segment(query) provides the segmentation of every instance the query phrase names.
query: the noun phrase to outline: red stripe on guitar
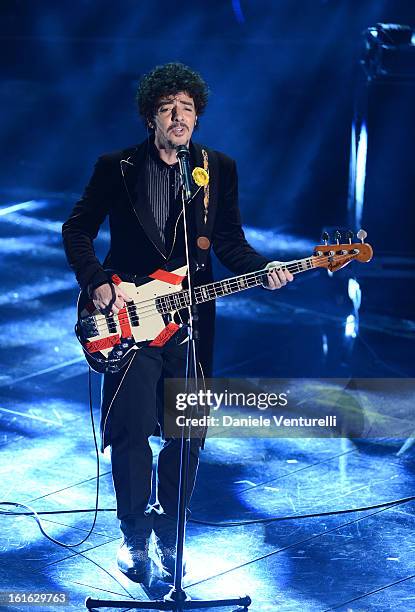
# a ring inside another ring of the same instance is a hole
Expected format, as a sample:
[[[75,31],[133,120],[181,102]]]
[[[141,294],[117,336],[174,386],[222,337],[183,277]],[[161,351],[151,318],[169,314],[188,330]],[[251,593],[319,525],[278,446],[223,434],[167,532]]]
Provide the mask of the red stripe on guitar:
[[[112,347],[115,345],[120,344],[121,340],[120,341],[120,336],[117,334],[110,336],[94,341],[85,343],[84,347],[88,353],[92,353],[104,350]]]
[[[161,347],[176,333],[180,326],[178,324],[171,322],[163,329],[160,333],[149,345],[155,347]]]
[[[123,307],[123,308],[119,310],[118,315],[117,314],[121,330],[121,337],[124,338],[128,338],[132,336],[132,332],[127,312],[126,307]]]
[[[159,269],[149,275],[149,277],[158,280],[175,285],[179,285],[185,277],[167,271],[162,269]]]
[[[118,275],[114,274],[111,276],[112,282],[116,285],[120,285],[122,281],[122,280]]]

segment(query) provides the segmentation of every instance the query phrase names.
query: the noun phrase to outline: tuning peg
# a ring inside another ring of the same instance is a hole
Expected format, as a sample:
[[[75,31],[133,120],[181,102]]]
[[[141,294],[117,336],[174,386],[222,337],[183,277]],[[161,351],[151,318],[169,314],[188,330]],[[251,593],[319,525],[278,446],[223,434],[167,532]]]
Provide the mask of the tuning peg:
[[[363,245],[365,239],[367,236],[367,232],[365,230],[361,229],[357,232],[357,236],[361,241]]]
[[[341,237],[341,232],[338,230],[337,229],[334,235],[335,239],[338,245],[340,243]]]
[[[352,242],[352,240],[354,235],[353,231],[349,230],[346,233],[346,237],[348,240],[350,245]]]
[[[325,245],[327,245],[328,244],[329,236],[328,232],[324,231],[321,238]]]

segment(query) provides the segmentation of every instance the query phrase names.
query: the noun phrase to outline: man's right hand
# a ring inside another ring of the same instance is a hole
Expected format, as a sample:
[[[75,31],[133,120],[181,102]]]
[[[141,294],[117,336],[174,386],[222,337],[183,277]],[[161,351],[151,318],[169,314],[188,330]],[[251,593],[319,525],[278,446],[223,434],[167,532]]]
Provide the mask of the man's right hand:
[[[92,293],[92,299],[96,308],[104,314],[108,314],[111,312],[116,315],[124,306],[126,302],[133,301],[119,286],[112,284],[112,288],[110,283],[106,283],[96,288]]]

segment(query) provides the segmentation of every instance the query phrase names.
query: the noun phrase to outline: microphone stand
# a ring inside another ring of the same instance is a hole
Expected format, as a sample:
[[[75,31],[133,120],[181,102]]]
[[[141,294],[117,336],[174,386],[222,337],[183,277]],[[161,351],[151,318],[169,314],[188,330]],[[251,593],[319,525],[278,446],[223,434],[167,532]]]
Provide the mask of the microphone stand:
[[[225,599],[199,600],[191,600],[183,588],[183,557],[185,540],[189,461],[191,438],[191,425],[181,427],[181,446],[176,543],[176,553],[174,579],[174,585],[162,600],[142,601],[130,600],[106,600],[94,599],[89,597],[84,601],[88,610],[104,607],[155,610],[166,610],[176,612],[187,610],[217,607],[239,606],[238,611],[246,612],[251,602],[250,596]],[[184,228],[184,234],[189,301],[188,306],[189,321],[188,322],[189,338],[187,350],[185,385],[186,393],[189,392],[191,379],[197,390],[198,386],[197,365],[197,347],[199,332],[197,327],[198,317],[193,285],[191,275],[191,265],[189,243],[189,226],[187,218],[187,208],[192,199],[189,161],[190,153],[188,148],[184,145],[177,148],[177,155],[182,181],[182,187],[181,191]]]

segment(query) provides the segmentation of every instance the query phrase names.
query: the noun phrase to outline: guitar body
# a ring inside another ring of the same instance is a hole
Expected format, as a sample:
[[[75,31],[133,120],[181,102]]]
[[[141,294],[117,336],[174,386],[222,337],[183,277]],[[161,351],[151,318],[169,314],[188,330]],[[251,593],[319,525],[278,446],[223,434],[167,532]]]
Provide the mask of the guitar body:
[[[137,278],[133,275],[123,275],[109,270],[113,283],[119,286],[132,300],[116,314],[105,315],[96,309],[91,299],[84,290],[79,294],[77,307],[78,321],[75,328],[76,334],[91,368],[100,373],[116,372],[123,368],[132,358],[135,351],[145,346],[163,346],[180,330],[185,328],[178,311],[186,306],[175,295],[183,290],[182,281],[186,276],[187,266],[181,266],[171,271],[157,270],[147,277]]]
[[[81,292],[78,301],[78,321],[75,327],[75,331],[91,368],[100,373],[117,372],[131,360],[135,351],[145,346],[163,347],[173,336],[180,342],[187,337],[186,327],[179,313],[187,308],[190,301],[189,291],[182,284],[186,277],[188,266],[172,262],[168,265],[172,270],[159,269],[144,278],[108,271],[113,283],[119,286],[131,299],[118,314],[103,314],[96,308],[86,292]],[[371,260],[373,253],[372,247],[363,241],[367,233],[361,229],[357,234],[361,242],[341,244],[337,241],[334,245],[323,244],[315,247],[313,256],[288,262],[274,262],[276,268],[285,269],[295,274],[321,267],[333,272],[342,268],[352,261],[367,262]],[[260,270],[200,286],[194,287],[193,295],[196,304],[212,300],[266,283],[269,269]]]

